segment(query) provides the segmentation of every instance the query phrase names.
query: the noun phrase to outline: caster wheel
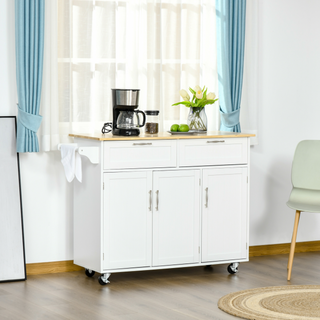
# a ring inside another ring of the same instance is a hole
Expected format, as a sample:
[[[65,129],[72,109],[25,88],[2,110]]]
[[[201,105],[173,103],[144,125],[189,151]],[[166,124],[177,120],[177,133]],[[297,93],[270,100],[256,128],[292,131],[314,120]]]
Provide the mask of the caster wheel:
[[[86,276],[91,277],[95,274],[95,271],[89,269],[85,269],[85,272]]]
[[[108,280],[108,279],[110,275],[111,274],[104,274],[100,276],[99,275],[98,281],[100,285],[105,285],[111,282]]]
[[[212,273],[213,271],[213,269],[211,265],[206,265],[208,266],[204,266],[204,270],[205,272],[209,272]]]
[[[238,272],[238,266],[240,264],[236,264],[238,265],[232,263],[233,264],[228,265],[227,269],[230,274],[234,274]]]

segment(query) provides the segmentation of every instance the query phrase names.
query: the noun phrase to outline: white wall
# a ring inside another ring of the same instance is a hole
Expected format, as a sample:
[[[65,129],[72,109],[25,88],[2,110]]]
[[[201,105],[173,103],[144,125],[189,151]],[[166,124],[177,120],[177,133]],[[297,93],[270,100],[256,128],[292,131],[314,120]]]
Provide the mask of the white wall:
[[[251,194],[250,237],[250,245],[269,244],[290,242],[293,226],[294,212],[285,205],[291,190],[291,164],[295,148],[298,142],[304,139],[320,139],[320,43],[318,35],[320,28],[320,0],[259,0],[259,68],[258,72],[259,86],[259,145],[252,148]],[[313,214],[302,214],[298,234],[298,241],[320,240],[320,216]]]
[[[320,139],[320,100],[318,96],[320,85],[320,42],[317,37],[320,24],[317,14],[320,10],[320,0],[259,0],[259,68],[258,72],[259,88],[259,145],[252,147],[251,158],[252,162],[251,185],[250,245],[257,245],[290,242],[295,213],[285,205],[291,189],[290,179],[291,163],[296,144],[302,139]],[[21,154],[20,158],[26,253],[27,263],[67,260],[72,259],[72,186],[65,181],[58,151],[34,154]],[[1,0],[0,5],[0,41],[1,45],[0,56],[0,92],[1,100],[0,115],[16,115],[16,96],[14,42],[14,0]],[[297,241],[320,240],[320,218],[313,214],[302,214]]]

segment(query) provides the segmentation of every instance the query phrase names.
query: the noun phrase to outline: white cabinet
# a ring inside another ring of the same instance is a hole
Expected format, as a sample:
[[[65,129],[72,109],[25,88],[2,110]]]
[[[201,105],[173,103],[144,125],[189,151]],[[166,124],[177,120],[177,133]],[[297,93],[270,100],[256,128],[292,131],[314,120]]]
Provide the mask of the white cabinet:
[[[203,170],[203,189],[202,214],[202,254],[201,261],[205,262],[235,259],[245,259],[247,255],[247,179],[247,167],[218,167],[220,168],[206,169]]]
[[[153,210],[153,266],[170,265],[183,264],[190,263],[190,264],[199,262],[199,186],[200,170],[183,170],[179,171],[158,171],[154,172],[153,188],[154,192]]]
[[[166,140],[132,138],[127,141],[106,141],[102,139],[94,140],[81,137],[74,139],[79,146],[96,147],[99,151],[99,164],[93,164],[83,156],[83,184],[75,181],[74,190],[74,263],[84,267],[88,276],[92,276],[95,271],[102,273],[99,282],[105,284],[109,274],[115,272],[150,270],[156,269],[230,263],[237,267],[239,262],[248,261],[249,141],[247,136],[231,137],[226,136],[222,138],[195,138],[170,138]]]
[[[151,172],[142,171],[138,172],[112,173],[104,173],[104,216],[103,228],[104,239],[103,243],[104,261],[104,269],[125,268],[142,267],[151,266],[151,229],[152,217],[148,208],[150,206],[149,199],[149,191],[152,187],[152,181]]]
[[[199,181],[200,175],[199,170],[183,170],[181,171],[151,171],[104,173],[104,241],[103,245],[104,257],[104,269],[133,268],[199,262]],[[150,249],[153,242],[153,250]]]

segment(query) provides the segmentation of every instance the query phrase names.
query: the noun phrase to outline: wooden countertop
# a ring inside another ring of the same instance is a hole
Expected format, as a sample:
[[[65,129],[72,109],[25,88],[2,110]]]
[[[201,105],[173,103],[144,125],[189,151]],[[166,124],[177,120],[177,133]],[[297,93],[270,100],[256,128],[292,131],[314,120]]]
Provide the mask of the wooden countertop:
[[[114,136],[110,133],[106,134],[96,133],[98,134],[85,134],[75,133],[69,134],[69,136],[79,138],[103,141],[112,141],[135,140],[168,140],[187,139],[220,138],[235,138],[250,137],[254,137],[254,134],[238,133],[231,132],[211,131],[206,132],[208,133],[194,134],[171,134],[167,132],[163,132],[153,135],[146,134],[142,133],[138,136]]]

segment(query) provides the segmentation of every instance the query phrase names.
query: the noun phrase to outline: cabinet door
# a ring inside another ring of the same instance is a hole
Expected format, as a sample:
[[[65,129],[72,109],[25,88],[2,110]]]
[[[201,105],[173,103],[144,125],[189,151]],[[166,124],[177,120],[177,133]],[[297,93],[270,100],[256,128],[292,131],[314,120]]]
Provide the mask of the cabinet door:
[[[157,171],[153,173],[153,266],[193,263],[199,262],[199,196],[200,190],[199,181],[200,175],[199,170],[181,170],[177,171]]]
[[[104,173],[104,238],[104,269],[119,268],[143,267],[151,265],[151,229],[152,213],[151,202],[152,172],[127,172],[123,173]]]
[[[241,259],[246,258],[247,254],[246,242],[247,236],[247,190],[248,186],[247,181],[247,168],[236,167],[238,168],[225,168],[207,169],[203,170],[202,214],[202,262],[225,260]]]

